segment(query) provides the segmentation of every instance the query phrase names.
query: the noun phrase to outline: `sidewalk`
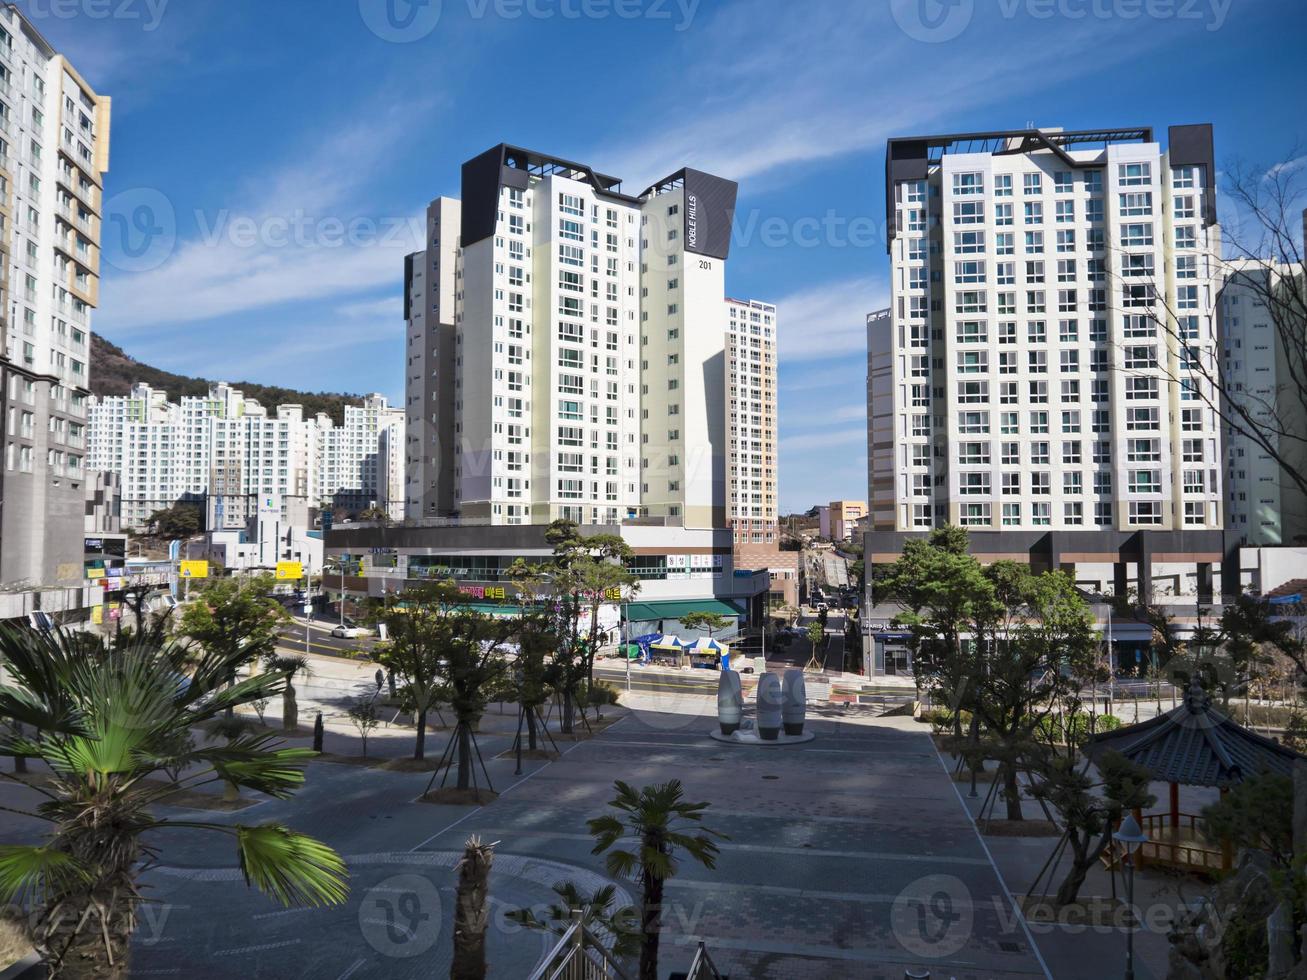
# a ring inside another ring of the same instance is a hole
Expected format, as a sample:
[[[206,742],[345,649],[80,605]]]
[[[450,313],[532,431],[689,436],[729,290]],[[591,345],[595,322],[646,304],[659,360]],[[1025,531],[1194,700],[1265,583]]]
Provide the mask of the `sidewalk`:
[[[1125,965],[1126,929],[1123,925],[1095,924],[1080,917],[1075,910],[1067,910],[1061,923],[1030,921],[1029,928],[1053,977],[1059,980],[1092,980],[1121,973]],[[1165,980],[1168,970],[1169,943],[1166,937],[1177,910],[1203,892],[1206,886],[1201,880],[1146,867],[1134,876],[1135,904],[1140,922],[1134,937],[1136,980]],[[1020,902],[1058,845],[1059,836],[1017,837],[982,834],[985,846],[1011,894]],[[1125,904],[1125,882],[1119,870],[1115,878],[1099,863],[1094,864],[1080,890],[1080,899],[1115,897]],[[954,783],[959,801],[975,821],[991,784],[988,779],[978,782],[978,798],[969,799],[967,782]],[[1069,852],[1065,852],[1051,876],[1046,872],[1035,894],[1053,894],[1070,866]],[[1022,814],[1030,822],[1046,819],[1036,800],[1022,799]],[[989,813],[1002,823],[1006,804],[995,800]],[[955,764],[946,753],[940,753],[941,762],[952,772]]]

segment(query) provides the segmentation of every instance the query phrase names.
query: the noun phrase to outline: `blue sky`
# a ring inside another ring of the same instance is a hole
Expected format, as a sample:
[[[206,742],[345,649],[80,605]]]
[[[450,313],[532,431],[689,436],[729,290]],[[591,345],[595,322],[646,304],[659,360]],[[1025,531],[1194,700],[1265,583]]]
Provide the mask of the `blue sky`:
[[[324,390],[380,391],[401,402],[403,385],[402,256],[421,241],[420,216],[432,196],[457,193],[460,162],[501,140],[584,161],[638,189],[686,164],[740,181],[741,195],[727,283],[731,295],[776,301],[781,315],[781,505],[788,512],[834,498],[865,496],[865,314],[888,301],[883,190],[884,141],[889,136],[1036,126],[1075,128],[1213,122],[1219,164],[1267,165],[1307,154],[1307,117],[1302,110],[1307,3],[1288,0],[429,0],[30,0],[18,4],[115,104],[99,331],[140,359],[179,372]]]

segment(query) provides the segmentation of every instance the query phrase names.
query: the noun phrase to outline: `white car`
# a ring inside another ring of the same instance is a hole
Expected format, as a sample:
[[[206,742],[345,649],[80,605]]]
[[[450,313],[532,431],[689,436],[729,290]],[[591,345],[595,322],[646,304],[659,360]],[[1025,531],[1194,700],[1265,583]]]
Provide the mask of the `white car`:
[[[331,636],[341,638],[354,639],[371,636],[371,630],[363,627],[355,626],[336,626],[331,631]]]

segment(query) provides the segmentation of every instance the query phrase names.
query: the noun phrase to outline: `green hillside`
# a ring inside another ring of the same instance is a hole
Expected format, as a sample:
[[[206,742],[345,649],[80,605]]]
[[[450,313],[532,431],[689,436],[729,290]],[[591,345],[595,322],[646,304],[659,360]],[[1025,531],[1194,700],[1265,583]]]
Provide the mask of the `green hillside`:
[[[209,390],[210,380],[179,375],[143,363],[129,356],[120,348],[93,332],[90,365],[91,391],[98,396],[128,394],[133,384],[143,383],[167,392],[169,400],[175,401],[186,395],[205,395]],[[282,387],[228,379],[217,379],[226,381],[270,410],[281,404],[298,404],[303,406],[306,417],[325,412],[338,424],[343,423],[344,407],[347,403],[360,403],[360,395],[326,392],[310,393]]]

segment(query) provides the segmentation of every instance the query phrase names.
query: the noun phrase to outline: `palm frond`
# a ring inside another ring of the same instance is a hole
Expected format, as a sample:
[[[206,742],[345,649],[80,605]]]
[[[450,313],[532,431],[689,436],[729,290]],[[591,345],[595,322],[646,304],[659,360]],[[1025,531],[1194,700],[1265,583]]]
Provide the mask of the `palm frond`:
[[[0,902],[10,903],[40,892],[58,892],[89,878],[88,872],[68,853],[48,847],[0,845]]]
[[[344,862],[333,849],[315,839],[277,824],[267,824],[256,827],[236,826],[236,832],[240,867],[248,883],[286,906],[321,906],[342,904],[348,895],[347,872]]]
[[[43,754],[43,744],[28,737],[15,734],[8,733],[0,736],[0,756],[27,758],[40,758]]]
[[[626,827],[617,817],[610,815],[604,815],[587,821],[588,832],[598,840],[592,852],[596,854],[616,843],[626,832]]]
[[[256,675],[227,688],[215,692],[201,705],[196,705],[193,713],[196,720],[203,720],[224,712],[228,709],[266,699],[270,699],[282,695],[289,680],[289,673],[285,671],[273,671]]]
[[[639,861],[635,854],[629,851],[618,849],[608,851],[605,860],[605,868],[612,877],[631,878],[639,865]]]
[[[228,782],[264,793],[280,799],[289,798],[305,781],[304,764],[318,754],[309,749],[284,749],[270,752],[266,751],[251,754],[233,753],[224,748],[196,754],[210,764],[215,772]]]
[[[81,713],[71,701],[61,698],[51,702],[29,690],[0,685],[0,717],[20,723],[30,725],[42,731],[59,734],[86,734],[84,721]]]

